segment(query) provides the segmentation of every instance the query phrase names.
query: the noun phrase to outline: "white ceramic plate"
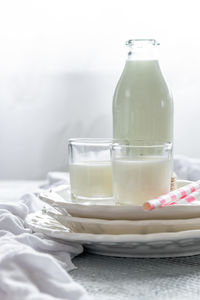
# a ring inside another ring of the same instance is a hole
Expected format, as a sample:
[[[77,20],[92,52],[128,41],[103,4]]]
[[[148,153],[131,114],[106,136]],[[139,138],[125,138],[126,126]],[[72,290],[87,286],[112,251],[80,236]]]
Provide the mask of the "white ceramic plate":
[[[68,228],[73,232],[83,233],[102,234],[145,234],[167,232],[177,232],[181,231],[188,230],[200,229],[200,218],[185,219],[155,220],[110,220],[87,218],[79,218],[55,213],[51,211],[47,211],[47,214],[55,219]]]
[[[130,234],[120,235],[73,233],[63,225],[48,215],[38,212],[29,215],[26,219],[26,223],[33,231],[42,233],[52,238],[60,239],[65,241],[72,242],[81,243],[89,252],[102,255],[129,257],[172,257],[193,255],[200,254],[200,230],[195,230],[167,233],[141,234]]]
[[[40,199],[54,208],[64,215],[69,215],[76,217],[91,218],[113,220],[135,220],[176,219],[196,218],[200,217],[200,201],[193,202],[192,204],[179,205],[166,207],[159,209],[154,210],[149,212],[144,210],[142,206],[136,206],[132,205],[128,206],[118,206],[111,202],[100,201],[94,204],[90,202],[86,203],[76,203],[72,202],[70,194],[70,186],[63,185],[52,189],[51,191],[43,192],[40,195]],[[177,181],[177,187],[179,187],[189,183],[191,183],[187,181]]]

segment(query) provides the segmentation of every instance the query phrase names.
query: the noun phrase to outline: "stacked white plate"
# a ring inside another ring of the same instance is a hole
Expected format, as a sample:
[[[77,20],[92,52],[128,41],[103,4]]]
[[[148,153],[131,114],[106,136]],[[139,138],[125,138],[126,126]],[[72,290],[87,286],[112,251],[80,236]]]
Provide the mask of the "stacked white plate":
[[[27,217],[26,222],[33,231],[37,232],[41,232],[52,238],[57,238],[72,242],[78,242],[83,244],[88,251],[98,254],[129,257],[157,257],[182,256],[200,254],[200,204],[198,201],[190,205],[179,205],[158,209],[150,212],[144,211],[143,207],[139,206],[117,206],[111,202],[98,201],[97,203],[76,203],[71,201],[70,190],[70,186],[62,185],[40,195],[40,199],[44,201],[48,205],[43,211],[31,214]],[[186,181],[178,181],[177,186],[179,187],[189,183]]]

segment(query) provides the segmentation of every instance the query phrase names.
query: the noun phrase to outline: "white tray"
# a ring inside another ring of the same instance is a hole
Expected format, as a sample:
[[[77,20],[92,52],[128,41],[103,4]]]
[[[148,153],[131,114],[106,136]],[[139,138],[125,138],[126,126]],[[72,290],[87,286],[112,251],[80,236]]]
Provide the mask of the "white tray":
[[[40,212],[39,212],[28,215],[26,219],[26,223],[33,231],[42,233],[52,238],[60,239],[68,242],[81,243],[89,252],[102,255],[129,257],[167,257],[184,256],[200,254],[200,230],[193,230],[177,232],[167,233],[141,234],[128,234],[120,235],[98,234],[75,233],[71,233],[70,230],[56,220],[49,216]]]
[[[118,206],[111,202],[100,201],[94,204],[90,202],[86,203],[74,203],[71,199],[70,186],[65,185],[61,185],[52,189],[51,191],[42,192],[40,195],[40,199],[54,208],[63,214],[67,215],[69,214],[75,217],[91,218],[113,220],[135,220],[178,219],[196,218],[200,217],[200,201],[196,201],[191,204],[179,205],[166,207],[159,209],[154,210],[149,212],[144,210],[142,206],[136,206],[132,205],[128,206]],[[177,181],[177,186],[179,187],[184,185],[188,183],[188,181]]]

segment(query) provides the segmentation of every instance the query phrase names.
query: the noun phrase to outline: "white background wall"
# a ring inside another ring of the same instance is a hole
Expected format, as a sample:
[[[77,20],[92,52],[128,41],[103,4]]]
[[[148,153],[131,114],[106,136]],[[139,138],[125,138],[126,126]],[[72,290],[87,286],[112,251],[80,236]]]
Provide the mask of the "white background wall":
[[[196,157],[200,157],[200,142],[198,138],[200,129],[200,34],[199,1],[159,0],[144,1],[124,0],[76,0],[70,1],[52,0],[0,0],[0,178],[42,178],[50,170],[65,170],[67,165],[66,140],[70,137],[96,137],[111,136],[111,114],[112,94],[123,67],[126,56],[125,41],[131,38],[157,38],[161,43],[161,50],[162,65],[174,95],[175,111],[175,153]]]

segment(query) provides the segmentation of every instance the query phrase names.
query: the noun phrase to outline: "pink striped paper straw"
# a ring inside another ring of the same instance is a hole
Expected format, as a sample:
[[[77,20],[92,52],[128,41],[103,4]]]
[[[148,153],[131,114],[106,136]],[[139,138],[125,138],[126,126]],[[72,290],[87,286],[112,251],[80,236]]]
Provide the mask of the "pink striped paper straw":
[[[200,189],[198,189],[198,190],[183,198],[174,202],[166,203],[168,204],[163,204],[162,207],[170,206],[180,204],[188,204],[197,200],[200,200]]]
[[[192,193],[188,196],[187,196],[184,198],[180,199],[177,203],[178,204],[185,204],[193,202],[196,200],[199,200],[200,198],[200,189],[198,189],[198,190]]]
[[[192,193],[200,189],[200,180],[196,182],[195,182],[180,188],[167,194],[161,196],[155,199],[150,200],[145,203],[144,204],[143,206],[145,210],[153,210],[153,209],[165,206],[168,204],[172,203],[174,204],[180,200],[188,196]]]

